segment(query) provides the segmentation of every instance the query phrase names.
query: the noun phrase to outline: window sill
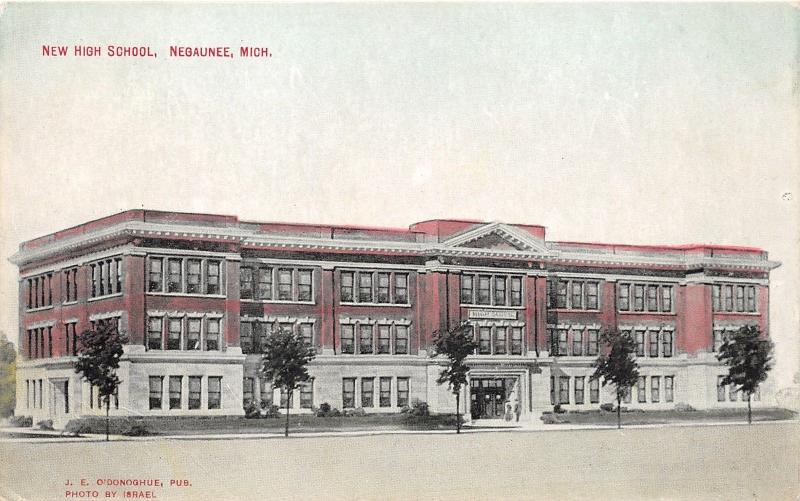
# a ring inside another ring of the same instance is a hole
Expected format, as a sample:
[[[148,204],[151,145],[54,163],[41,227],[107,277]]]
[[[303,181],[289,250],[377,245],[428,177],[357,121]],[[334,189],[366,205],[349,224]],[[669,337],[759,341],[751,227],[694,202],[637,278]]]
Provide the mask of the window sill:
[[[54,305],[47,305],[49,306],[45,306],[26,310],[26,313],[33,313],[53,309]]]
[[[732,315],[755,316],[759,316],[762,314],[759,312],[750,312],[728,311],[712,311],[713,316],[714,315]]]
[[[516,310],[524,310],[527,308],[524,306],[513,306],[491,305],[471,304],[465,303],[461,303],[458,305],[462,308],[469,308],[492,309],[502,309],[507,310],[511,309]]]
[[[72,301],[70,301],[66,302],[66,301],[62,303],[62,306],[70,306],[78,304],[78,301],[76,300]]]
[[[88,298],[86,302],[91,302],[103,300],[111,298],[123,297],[123,293],[119,292],[121,293],[110,294]]]
[[[548,311],[559,313],[573,313],[577,312],[580,313],[593,313],[595,314],[603,312],[601,309],[584,309],[562,308],[547,308]]]
[[[313,301],[309,301],[279,300],[272,300],[250,299],[240,299],[240,302],[246,303],[263,304],[291,304],[308,305],[312,306],[317,304]]]
[[[673,311],[668,312],[654,311],[622,311],[618,310],[618,314],[631,315],[666,315],[675,316],[677,312]]]
[[[226,295],[222,294],[211,294],[189,293],[185,293],[175,292],[171,293],[167,292],[148,292],[145,294],[152,296],[180,297],[212,298],[213,299],[226,299]]]
[[[408,303],[386,303],[364,302],[340,302],[339,304],[342,306],[353,306],[376,307],[390,307],[407,308],[411,308],[412,305]]]
[[[375,356],[380,357],[389,357],[394,356],[405,357],[409,355],[409,353],[397,353],[391,354],[393,353],[344,353],[340,352],[336,355],[346,356],[363,357]]]

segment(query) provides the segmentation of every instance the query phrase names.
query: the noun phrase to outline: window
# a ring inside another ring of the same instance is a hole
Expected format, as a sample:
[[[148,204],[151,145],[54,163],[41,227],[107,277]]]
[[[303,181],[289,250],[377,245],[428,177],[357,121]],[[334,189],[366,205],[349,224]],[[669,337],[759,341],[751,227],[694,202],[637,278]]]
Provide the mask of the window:
[[[65,330],[66,334],[65,341],[65,347],[64,354],[73,356],[77,355],[77,339],[76,322],[65,323]]]
[[[511,355],[521,355],[523,350],[523,329],[520,327],[511,327]]]
[[[367,408],[374,407],[374,378],[361,378],[361,407]]]
[[[598,378],[590,378],[589,383],[590,389],[589,387],[590,393],[590,403],[599,403],[599,390],[600,386]]]
[[[372,279],[372,273],[359,273],[359,293],[358,297],[360,302],[365,302],[369,303],[373,302]]]
[[[461,275],[461,298],[460,300],[462,304],[474,304],[474,288],[473,275]]]
[[[183,291],[182,278],[182,259],[178,258],[171,258],[167,260],[167,270],[168,274],[167,281],[167,292],[174,293],[179,293]]]
[[[65,295],[64,293],[65,302],[73,302],[77,301],[77,268],[73,268],[65,271],[63,273],[65,289]]]
[[[628,311],[630,308],[630,284],[618,284],[618,311]]]
[[[654,285],[647,285],[647,311],[655,312],[659,311],[658,304],[658,287]]]
[[[253,299],[253,269],[246,267],[240,267],[240,299]]]
[[[598,282],[586,282],[586,308],[590,310],[594,310],[598,309],[599,305],[598,298]]]
[[[390,354],[390,325],[378,325],[378,354]]]
[[[267,407],[273,405],[273,396],[274,391],[270,380],[263,377],[260,380],[260,396],[261,404],[262,408]]]
[[[408,342],[409,334],[407,326],[400,325],[396,325],[395,328],[396,333],[395,336],[395,354],[408,354]]]
[[[245,354],[253,352],[254,349],[253,324],[254,323],[242,321],[240,324],[240,345],[242,350]]]
[[[342,408],[355,408],[355,378],[343,378],[342,395]]]
[[[312,301],[312,270],[298,270],[297,274],[298,278],[298,301],[303,301],[308,302]]]
[[[149,408],[150,410],[162,408],[162,396],[163,376],[149,376]],[[92,401],[93,397],[90,391],[90,402]]]
[[[202,319],[198,318],[189,318],[187,322],[187,343],[186,350],[201,350],[200,335]]]
[[[364,324],[359,324],[359,354],[373,354],[373,329],[372,325]]]
[[[168,325],[167,350],[180,350],[181,348],[182,318],[169,318]]]
[[[380,386],[379,389],[379,403],[380,407],[391,407],[391,385],[392,377],[381,377],[379,381]]]
[[[208,409],[221,409],[221,377],[217,377],[210,376],[208,379]]]
[[[186,292],[190,294],[198,294],[202,293],[201,283],[202,279],[201,269],[202,263],[199,259],[189,259],[186,261],[187,273],[187,285]]]
[[[568,355],[568,329],[558,329],[558,346],[557,355]]]
[[[278,269],[278,300],[287,301],[292,300],[292,269]]]
[[[556,283],[556,308],[562,309],[589,310],[596,310],[600,307],[599,290],[599,282],[595,281],[564,279],[559,279]]]
[[[639,403],[646,403],[646,376],[639,376],[637,384],[637,399]]]
[[[555,377],[551,375],[550,380],[550,403],[551,405],[555,405]]]
[[[559,404],[569,404],[569,384],[570,378],[562,375],[559,379]]]
[[[511,287],[510,306],[522,306],[522,277],[511,277],[510,280]]]
[[[634,292],[634,311],[640,312],[644,310],[644,285],[638,284],[633,286]]]
[[[642,358],[645,354],[645,339],[646,331],[642,330],[635,330],[636,355]]]
[[[305,409],[311,409],[313,406],[313,391],[314,383],[313,385],[313,379],[304,382],[300,388],[300,408]]]
[[[408,287],[408,274],[395,274],[394,302],[397,304],[409,304]]]
[[[154,317],[150,316],[148,322],[147,348],[151,350],[162,350],[162,339],[163,335],[162,330],[163,317]]]
[[[341,272],[341,283],[340,290],[341,302],[354,302],[354,272]]]
[[[205,293],[211,295],[218,295],[221,291],[221,276],[220,261],[207,260],[206,275],[207,276]]]
[[[673,288],[670,286],[661,286],[661,311],[666,312],[672,312],[672,292]]]
[[[491,304],[491,277],[482,275],[478,277],[478,292],[477,303],[483,305],[487,305]]]
[[[387,273],[377,273],[377,303],[388,303],[390,300],[390,275]]]
[[[506,354],[507,331],[506,327],[495,327],[494,354],[499,355]]]
[[[623,403],[627,404],[631,403],[632,393],[631,388],[627,388],[624,393],[623,396]]]
[[[665,402],[673,402],[674,398],[674,376],[664,376],[664,392]]]
[[[354,325],[341,325],[341,352],[344,354],[354,354]]]
[[[732,384],[730,385],[729,386],[729,400],[732,402],[737,401],[738,395],[738,390],[734,387],[736,386]]]
[[[506,306],[506,287],[507,281],[505,276],[495,276],[494,279],[495,283],[494,294],[494,305]]]
[[[648,332],[649,336],[649,357],[659,357],[659,331],[651,330]]]
[[[183,376],[169,376],[169,409],[181,409],[182,377]]]
[[[724,376],[717,376],[716,390],[717,388],[717,402],[725,402],[725,386],[723,383]]]
[[[397,407],[405,407],[409,405],[409,377],[397,377]]]
[[[664,331],[662,334],[662,353],[663,357],[671,357],[673,353],[673,331]]]
[[[757,311],[757,307],[756,286],[748,285],[716,284],[712,286],[712,305],[713,311],[738,312],[748,312],[753,313]]]
[[[309,323],[301,323],[300,326],[300,335],[305,345],[310,347],[313,346],[313,324]]]
[[[53,273],[47,273],[39,276],[27,279],[27,303],[26,305],[28,310],[52,306],[52,279]]]
[[[479,339],[478,341],[479,345],[478,350],[479,354],[491,354],[491,327],[479,327]]]
[[[581,377],[575,377],[574,386],[574,392],[575,404],[579,405],[584,404],[584,385],[585,379],[582,375]]]
[[[660,376],[653,376],[649,379],[651,379],[651,402],[656,403],[660,401]]]
[[[598,355],[599,351],[599,331],[596,329],[588,329],[587,355],[592,356]]]
[[[280,396],[279,405],[282,409],[287,407],[292,408],[293,406],[293,391],[287,391],[286,387],[280,387]]]
[[[581,330],[572,330],[573,337],[572,350],[572,355],[577,356],[581,356],[583,353],[583,334]]]
[[[220,319],[216,318],[209,318],[207,321],[206,344],[206,350],[210,351],[219,350],[220,348]]]

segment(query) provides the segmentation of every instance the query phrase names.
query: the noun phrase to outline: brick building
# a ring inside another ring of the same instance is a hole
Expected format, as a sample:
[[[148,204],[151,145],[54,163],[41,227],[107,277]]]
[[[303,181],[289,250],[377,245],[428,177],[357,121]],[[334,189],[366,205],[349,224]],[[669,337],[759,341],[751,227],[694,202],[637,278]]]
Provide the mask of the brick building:
[[[73,372],[77,335],[100,319],[115,319],[129,338],[119,373],[123,383],[113,403],[112,414],[157,415],[242,415],[245,402],[281,404],[287,397],[300,413],[326,402],[337,408],[363,408],[368,412],[395,412],[415,399],[426,401],[434,411],[452,411],[455,397],[436,383],[440,363],[427,355],[433,331],[465,320],[472,325],[480,347],[470,359],[470,383],[464,394],[464,412],[475,419],[501,417],[508,402],[519,403],[525,420],[559,403],[569,409],[590,409],[613,399],[591,376],[602,329],[630,330],[636,341],[641,377],[626,406],[665,409],[684,402],[697,408],[742,405],[736,394],[717,384],[725,370],[714,356],[726,333],[751,323],[768,333],[769,271],[777,266],[761,249],[703,245],[643,246],[546,241],[544,226],[436,219],[397,229],[249,222],[230,216],[131,210],[25,242],[12,260],[19,268],[19,348],[17,414],[63,421],[79,415],[102,413],[95,392]],[[276,323],[302,334],[319,353],[309,369],[314,381],[291,396],[283,395],[257,376],[259,345]]]

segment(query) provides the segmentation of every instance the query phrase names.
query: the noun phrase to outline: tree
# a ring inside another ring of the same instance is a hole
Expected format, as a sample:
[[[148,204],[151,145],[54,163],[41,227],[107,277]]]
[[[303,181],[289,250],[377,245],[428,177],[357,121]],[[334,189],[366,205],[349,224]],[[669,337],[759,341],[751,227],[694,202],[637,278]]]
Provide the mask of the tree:
[[[273,387],[282,388],[286,393],[286,409],[285,436],[288,437],[289,431],[289,423],[290,405],[292,392],[310,379],[306,366],[315,356],[315,350],[306,344],[300,335],[283,328],[276,324],[266,342],[262,344],[262,365],[261,372],[266,379],[272,381]]]
[[[0,332],[0,417],[6,417],[12,415],[15,405],[16,381],[16,351],[13,343],[7,340],[5,334]]]
[[[638,364],[634,357],[636,345],[629,332],[624,333],[617,330],[611,330],[602,332],[601,339],[606,348],[595,363],[596,369],[593,378],[601,378],[602,385],[614,384],[617,404],[617,415],[618,429],[621,428],[621,401],[633,385],[637,382],[639,377]]]
[[[748,423],[752,424],[751,397],[761,383],[767,379],[768,374],[772,367],[772,360],[773,344],[771,340],[761,337],[760,329],[756,326],[744,326],[733,333],[730,338],[726,339],[721,346],[717,358],[729,367],[729,372],[720,383],[724,385],[731,385],[733,389],[737,390],[747,395],[748,411]]]
[[[441,329],[434,332],[434,345],[431,357],[442,355],[448,357],[448,363],[440,373],[437,383],[442,384],[447,383],[450,390],[456,395],[456,429],[458,434],[461,428],[460,407],[460,389],[467,383],[467,375],[470,369],[465,361],[468,356],[474,353],[478,346],[474,339],[471,326],[466,321],[449,329]]]
[[[78,358],[75,363],[75,372],[81,374],[84,380],[97,389],[99,397],[104,401],[106,409],[106,440],[109,441],[109,421],[110,397],[116,393],[121,381],[115,372],[119,367],[119,361],[123,353],[123,346],[127,341],[127,337],[120,333],[115,320],[99,320],[96,325],[95,329],[82,332],[79,337],[80,347]]]

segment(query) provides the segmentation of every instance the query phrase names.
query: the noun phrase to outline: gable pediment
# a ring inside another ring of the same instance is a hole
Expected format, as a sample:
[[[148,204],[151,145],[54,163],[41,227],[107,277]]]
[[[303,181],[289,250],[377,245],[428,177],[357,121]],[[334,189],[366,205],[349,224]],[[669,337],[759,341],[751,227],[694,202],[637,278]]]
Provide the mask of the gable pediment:
[[[491,251],[537,253],[547,253],[545,243],[537,239],[532,235],[502,223],[488,223],[453,237],[444,242],[445,247],[464,249],[479,249]]]

